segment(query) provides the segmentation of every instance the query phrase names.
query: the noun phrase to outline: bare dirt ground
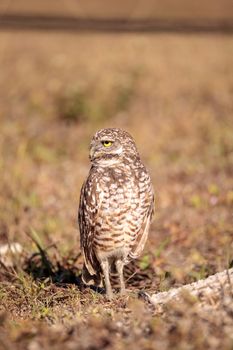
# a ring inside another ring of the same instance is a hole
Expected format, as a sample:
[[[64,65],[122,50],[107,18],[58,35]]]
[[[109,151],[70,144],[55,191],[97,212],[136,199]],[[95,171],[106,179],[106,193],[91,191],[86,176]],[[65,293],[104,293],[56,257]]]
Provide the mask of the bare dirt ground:
[[[157,312],[138,299],[138,291],[161,291],[203,278],[233,266],[233,231],[232,218],[233,196],[233,98],[232,60],[233,54],[233,41],[231,36],[209,35],[99,35],[14,32],[1,32],[0,37],[0,130],[1,134],[0,143],[0,249],[1,253],[0,282],[0,349],[123,349],[127,347],[137,349],[233,349],[233,312],[231,295],[224,293],[220,299],[211,301],[208,309],[201,309],[193,299],[186,296],[181,304],[172,303],[162,312]],[[138,262],[125,269],[129,296],[106,302],[104,295],[82,285],[80,279],[81,258],[79,247],[77,223],[77,210],[80,187],[89,169],[88,146],[94,131],[103,127],[122,127],[134,136],[143,159],[150,171],[156,192],[156,214],[144,254]],[[3,252],[8,243],[19,243],[17,254]]]

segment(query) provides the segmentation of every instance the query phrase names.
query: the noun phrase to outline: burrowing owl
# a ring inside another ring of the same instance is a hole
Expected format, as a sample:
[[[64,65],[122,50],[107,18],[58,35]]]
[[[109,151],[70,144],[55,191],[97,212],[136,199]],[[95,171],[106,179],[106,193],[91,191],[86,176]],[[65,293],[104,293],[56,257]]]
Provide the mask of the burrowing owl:
[[[145,245],[154,209],[154,198],[152,184],[148,173],[141,161],[133,138],[125,131],[115,128],[109,128],[98,131],[91,140],[90,151],[91,168],[88,176],[82,187],[79,208],[79,222],[81,245],[84,261],[82,275],[83,283],[101,285],[103,275],[105,284],[107,297],[111,299],[113,295],[109,275],[112,268],[116,268],[120,281],[121,293],[125,293],[125,287],[123,275],[123,268],[130,260],[139,257]]]

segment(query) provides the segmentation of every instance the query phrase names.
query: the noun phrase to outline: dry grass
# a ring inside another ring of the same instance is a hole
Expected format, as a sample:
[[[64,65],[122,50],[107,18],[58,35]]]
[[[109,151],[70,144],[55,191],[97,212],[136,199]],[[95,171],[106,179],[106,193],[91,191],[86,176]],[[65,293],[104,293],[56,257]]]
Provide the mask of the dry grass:
[[[232,304],[226,294],[220,302],[212,304],[211,311],[200,310],[193,301],[187,300],[181,305],[171,305],[164,314],[155,314],[136,298],[138,290],[162,290],[200,279],[232,265],[233,237],[232,219],[233,191],[233,136],[232,129],[233,105],[232,100],[233,82],[231,73],[233,52],[232,38],[223,36],[127,35],[72,35],[18,33],[0,33],[1,65],[0,85],[1,95],[0,108],[1,150],[0,169],[1,173],[0,192],[0,238],[1,246],[8,241],[21,243],[24,253],[6,257],[1,268],[0,302],[0,345],[3,349],[74,348],[86,349],[109,348],[122,349],[126,347],[153,349],[232,349]],[[135,138],[142,156],[152,175],[157,197],[155,218],[147,247],[141,260],[126,271],[130,293],[129,298],[119,298],[111,303],[106,302],[102,294],[84,287],[79,280],[81,263],[76,218],[80,186],[88,170],[88,143],[95,130],[106,125],[126,128]]]

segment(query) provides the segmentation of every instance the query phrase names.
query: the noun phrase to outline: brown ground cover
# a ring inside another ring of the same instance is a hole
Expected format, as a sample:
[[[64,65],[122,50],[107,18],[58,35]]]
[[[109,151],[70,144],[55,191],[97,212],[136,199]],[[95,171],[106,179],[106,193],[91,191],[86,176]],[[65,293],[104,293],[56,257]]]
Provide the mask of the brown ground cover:
[[[19,243],[23,249],[22,253],[2,255],[0,273],[0,347],[15,349],[63,348],[72,349],[122,349],[126,347],[152,349],[232,349],[233,343],[232,301],[230,295],[223,294],[221,300],[213,300],[210,308],[200,309],[195,301],[186,297],[181,305],[171,304],[163,313],[156,313],[138,299],[138,290],[160,291],[194,281],[232,266],[233,236],[232,214],[233,198],[233,134],[232,130],[233,108],[233,87],[232,70],[233,44],[231,36],[209,35],[114,35],[0,32],[0,128],[1,132],[0,147],[0,248],[9,243]],[[150,171],[156,192],[156,214],[151,230],[148,244],[141,259],[125,271],[130,296],[107,302],[102,294],[84,287],[80,281],[81,256],[79,248],[77,224],[77,211],[80,186],[88,171],[88,144],[93,133],[100,127],[123,127],[134,136],[143,159]]]

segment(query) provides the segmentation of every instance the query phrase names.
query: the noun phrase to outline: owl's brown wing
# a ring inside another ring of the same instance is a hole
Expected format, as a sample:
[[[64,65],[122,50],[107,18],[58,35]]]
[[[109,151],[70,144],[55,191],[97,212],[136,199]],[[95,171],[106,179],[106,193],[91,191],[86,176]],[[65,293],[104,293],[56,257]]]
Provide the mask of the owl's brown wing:
[[[93,245],[95,233],[95,225],[96,219],[98,215],[98,211],[101,203],[97,189],[96,182],[89,177],[82,187],[81,191],[78,216],[80,235],[80,241],[82,253],[84,258],[84,262],[82,274],[82,279],[85,284],[90,284],[101,285],[100,265],[96,257],[93,249]]]
[[[147,194],[145,198],[145,201],[149,203],[147,212],[146,213],[143,222],[142,226],[137,236],[136,241],[130,253],[129,252],[129,257],[132,259],[137,259],[141,254],[143,250],[148,237],[149,230],[150,224],[153,218],[154,212],[154,196],[152,188],[151,191],[147,192]]]

